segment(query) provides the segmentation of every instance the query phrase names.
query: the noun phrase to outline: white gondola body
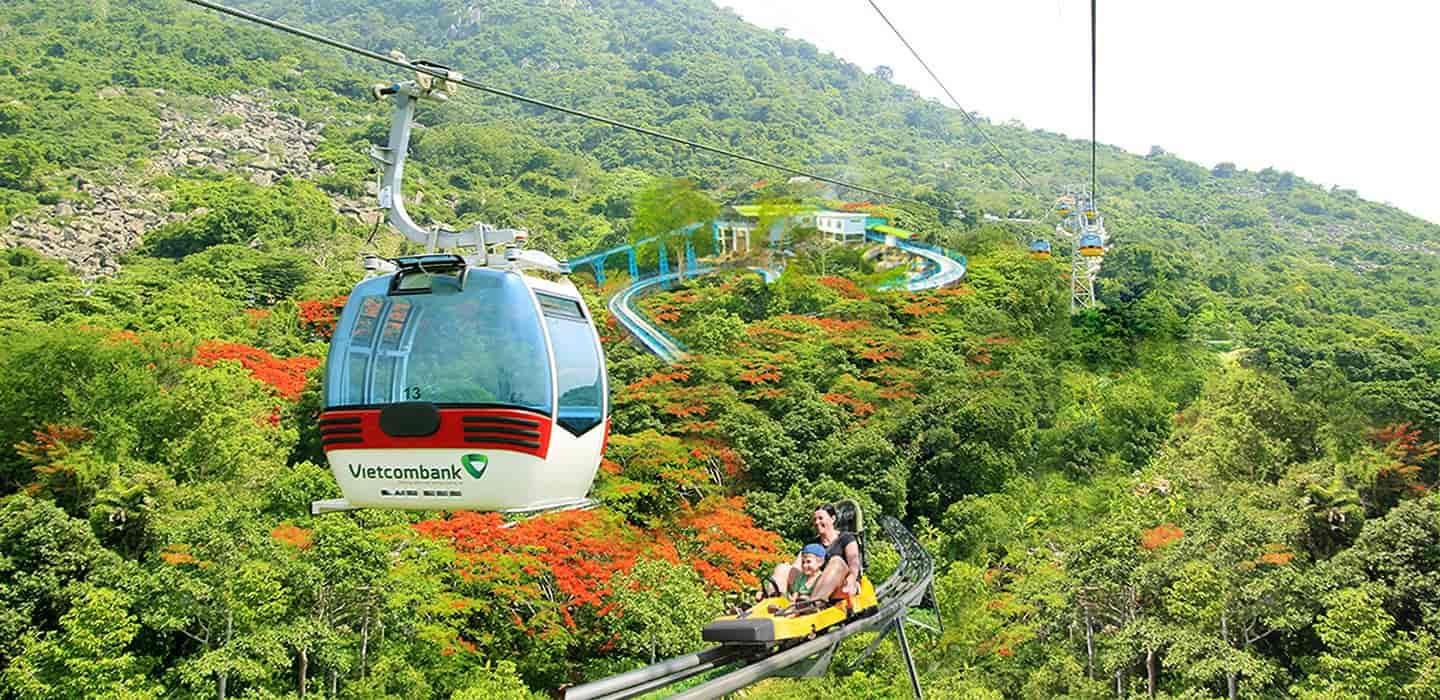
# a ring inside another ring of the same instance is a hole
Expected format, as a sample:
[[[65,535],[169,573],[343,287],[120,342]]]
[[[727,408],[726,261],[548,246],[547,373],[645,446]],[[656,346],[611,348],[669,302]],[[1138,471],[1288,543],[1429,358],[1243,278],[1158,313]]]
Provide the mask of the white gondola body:
[[[608,385],[598,334],[578,291],[569,281],[554,282],[513,271],[470,267],[453,281],[441,276],[434,284],[451,288],[434,297],[396,288],[395,274],[373,278],[356,287],[338,322],[326,369],[326,407],[320,418],[322,441],[331,469],[350,507],[423,510],[533,511],[584,504],[608,438]]]

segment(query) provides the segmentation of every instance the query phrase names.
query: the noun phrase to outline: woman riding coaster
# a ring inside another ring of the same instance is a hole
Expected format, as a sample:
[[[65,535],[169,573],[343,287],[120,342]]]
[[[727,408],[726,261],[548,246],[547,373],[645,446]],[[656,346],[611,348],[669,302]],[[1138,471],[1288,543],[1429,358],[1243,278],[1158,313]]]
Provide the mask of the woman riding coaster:
[[[875,589],[863,573],[864,552],[859,533],[863,532],[863,522],[858,506],[852,502],[818,507],[812,516],[819,543],[807,545],[793,562],[778,564],[771,577],[765,580],[759,598],[751,607],[720,617],[704,626],[701,637],[706,641],[747,647],[797,643],[857,617],[872,614],[878,610],[879,602]],[[839,531],[839,521],[855,529],[855,533]]]
[[[819,543],[825,551],[819,577],[807,595],[808,598],[821,600],[857,594],[860,590],[861,560],[859,546],[854,534],[840,531],[836,528],[837,510],[833,505],[827,504],[821,506],[814,511],[812,522],[815,528]],[[771,576],[778,590],[788,591],[792,584],[792,578],[802,576],[803,552],[794,562],[779,563]]]

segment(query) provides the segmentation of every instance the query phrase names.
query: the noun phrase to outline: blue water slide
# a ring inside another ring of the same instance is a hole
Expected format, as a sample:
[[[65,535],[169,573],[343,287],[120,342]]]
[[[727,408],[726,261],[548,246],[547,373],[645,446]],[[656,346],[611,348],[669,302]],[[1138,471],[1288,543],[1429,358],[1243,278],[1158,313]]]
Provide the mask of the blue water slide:
[[[634,279],[635,272],[632,265],[632,282],[608,300],[608,309],[618,322],[650,352],[668,363],[678,363],[688,358],[688,351],[683,344],[652,323],[638,307],[637,301],[643,295],[668,286],[681,277],[680,273],[663,270],[662,274],[642,279]],[[898,248],[925,261],[924,271],[904,282],[904,289],[912,292],[939,288],[953,284],[965,276],[967,265],[966,256],[933,245],[867,229],[867,240]],[[629,252],[632,262],[635,247],[654,242],[654,237],[569,259],[572,270],[584,265],[593,265],[602,280],[604,262],[610,256]],[[714,273],[722,268],[694,267],[692,256],[685,272],[686,277],[696,277]],[[768,285],[778,279],[779,273],[769,268],[753,267],[747,268],[761,275]]]
[[[608,300],[608,308],[613,317],[650,352],[670,364],[678,363],[689,356],[683,344],[652,324],[639,309],[636,303],[639,296],[679,278],[679,273],[671,273],[635,281]],[[692,276],[712,273],[714,268],[701,268],[688,272]]]
[[[967,258],[962,254],[929,244],[882,233],[868,228],[866,234],[867,240],[898,248],[908,253],[924,259],[927,263],[925,271],[920,275],[909,280],[904,285],[905,290],[914,292],[941,288],[958,282],[967,272]]]

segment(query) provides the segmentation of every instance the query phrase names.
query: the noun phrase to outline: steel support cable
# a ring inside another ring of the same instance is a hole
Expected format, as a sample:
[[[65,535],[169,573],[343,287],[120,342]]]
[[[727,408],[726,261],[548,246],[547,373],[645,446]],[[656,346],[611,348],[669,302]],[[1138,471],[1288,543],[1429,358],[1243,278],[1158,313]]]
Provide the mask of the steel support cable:
[[[1097,159],[1097,103],[1096,99],[1097,91],[1097,43],[1096,14],[1097,0],[1091,0],[1091,20],[1090,27],[1091,49],[1092,84],[1092,120],[1091,177],[1092,181],[1091,196],[1092,206],[1098,202],[1097,171],[1096,163]]]
[[[682,145],[698,150],[738,160],[892,200],[909,202],[934,208],[932,203],[819,175],[793,167],[722,148],[708,145],[641,126],[577,109],[567,107],[463,78],[456,80],[446,70],[382,54],[277,21],[207,0],[184,0],[185,2],[258,24],[390,65],[456,83],[478,91],[604,124],[609,126]]]
[[[929,75],[966,119],[982,136],[995,152],[1027,186],[1033,189],[1034,185],[999,147],[971,114],[961,106],[959,102],[937,75],[923,59],[893,23],[885,14],[874,0],[868,0],[871,6],[888,26],[915,59]]]

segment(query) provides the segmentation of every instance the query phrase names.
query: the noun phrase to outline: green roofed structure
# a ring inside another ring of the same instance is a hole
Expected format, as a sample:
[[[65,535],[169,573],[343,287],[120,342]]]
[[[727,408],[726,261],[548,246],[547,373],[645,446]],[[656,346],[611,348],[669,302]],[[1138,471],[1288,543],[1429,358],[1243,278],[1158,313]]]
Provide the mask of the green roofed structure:
[[[888,236],[893,236],[898,239],[909,240],[916,239],[919,235],[912,232],[889,225],[882,224],[869,227],[873,230]]]

